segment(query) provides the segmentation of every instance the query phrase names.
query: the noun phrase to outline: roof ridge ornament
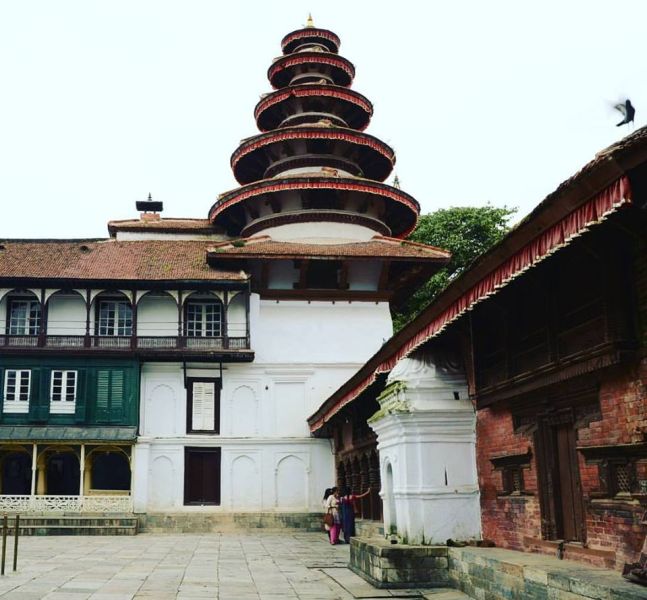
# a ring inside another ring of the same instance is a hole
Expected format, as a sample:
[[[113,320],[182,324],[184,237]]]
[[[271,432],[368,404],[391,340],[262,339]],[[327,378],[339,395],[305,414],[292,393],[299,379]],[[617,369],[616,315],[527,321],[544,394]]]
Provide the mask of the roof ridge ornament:
[[[306,23],[306,27],[310,28],[314,28],[314,22],[311,13],[309,13],[308,16]]]

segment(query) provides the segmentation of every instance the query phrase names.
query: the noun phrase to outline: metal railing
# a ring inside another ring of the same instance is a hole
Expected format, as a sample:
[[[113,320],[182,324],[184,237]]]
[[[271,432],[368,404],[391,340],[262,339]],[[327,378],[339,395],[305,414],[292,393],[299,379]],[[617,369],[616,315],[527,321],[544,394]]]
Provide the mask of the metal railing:
[[[62,350],[84,349],[127,350],[138,349],[152,351],[184,350],[195,351],[232,350],[244,350],[250,348],[249,337],[243,336],[192,337],[188,336],[133,336],[59,335],[0,335],[0,347],[25,348],[54,348]]]
[[[2,535],[2,543],[0,565],[0,575],[4,575],[5,571],[7,540],[9,530],[8,515],[4,514],[3,518]],[[20,519],[20,515],[15,515],[14,528],[13,564],[13,571],[17,571],[18,549],[18,544],[20,527],[19,523]]]
[[[67,512],[110,513],[127,513],[133,511],[133,501],[131,495],[90,495],[86,496],[74,495],[0,495],[0,511],[7,513],[51,513],[56,512],[63,513]]]

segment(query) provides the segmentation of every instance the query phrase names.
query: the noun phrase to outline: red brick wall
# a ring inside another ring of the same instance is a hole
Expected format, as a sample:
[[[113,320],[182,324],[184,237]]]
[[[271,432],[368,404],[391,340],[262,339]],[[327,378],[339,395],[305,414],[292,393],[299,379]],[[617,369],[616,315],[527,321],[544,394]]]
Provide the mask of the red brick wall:
[[[502,472],[494,471],[490,458],[501,455],[520,454],[533,447],[532,435],[514,434],[511,413],[494,409],[484,409],[477,412],[477,459],[481,492],[483,536],[506,548],[554,553],[554,546],[540,543],[540,517],[534,447],[530,469],[524,470],[524,487],[532,496],[503,496]],[[624,563],[636,561],[647,532],[647,527],[639,523],[644,509],[629,500],[591,500],[588,494],[601,490],[597,465],[587,465],[580,454],[580,474],[585,500],[587,543],[589,552],[567,547],[566,557],[599,565],[620,568]],[[601,419],[578,431],[578,446],[590,446],[628,444],[646,440],[647,429],[647,358],[636,364],[619,371],[607,373],[602,379],[600,393]],[[638,463],[638,479],[647,479],[647,462]]]
[[[483,538],[495,541],[498,546],[521,550],[525,549],[524,538],[528,537],[539,538],[540,534],[539,500],[537,496],[500,496],[503,489],[502,472],[494,470],[490,458],[501,455],[524,454],[532,444],[532,436],[518,435],[513,432],[512,417],[508,411],[497,411],[493,409],[484,409],[477,412],[477,462],[481,495]],[[524,469],[523,474],[525,491],[536,492],[537,480],[534,460],[530,469]]]
[[[609,375],[604,379],[600,392],[600,405],[603,418],[578,431],[578,446],[614,445],[644,442],[647,431],[647,359],[643,359],[635,366]],[[589,500],[586,504],[587,543],[589,547],[604,550],[613,550],[616,554],[616,567],[636,560],[647,532],[647,527],[640,524],[643,508],[631,502]],[[580,456],[580,470],[585,497],[601,488],[596,465],[586,465],[582,456]],[[647,480],[647,464],[642,460],[638,465],[638,479]]]

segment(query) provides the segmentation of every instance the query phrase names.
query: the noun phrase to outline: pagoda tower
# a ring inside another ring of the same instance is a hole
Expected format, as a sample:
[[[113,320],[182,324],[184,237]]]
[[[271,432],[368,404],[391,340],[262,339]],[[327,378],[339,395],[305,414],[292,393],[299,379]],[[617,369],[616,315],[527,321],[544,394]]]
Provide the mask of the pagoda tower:
[[[256,106],[254,113],[260,134],[243,140],[231,157],[231,167],[240,187],[222,194],[209,212],[209,220],[234,237],[268,236],[277,241],[307,241],[311,243],[366,242],[377,235],[404,239],[415,227],[419,210],[417,200],[398,188],[384,183],[391,173],[395,163],[395,152],[386,143],[364,132],[371,119],[373,108],[369,100],[351,88],[355,72],[354,64],[338,54],[340,39],[332,31],[315,27],[310,17],[307,26],[287,34],[281,42],[283,55],[274,60],[266,73],[274,91],[263,96]]]

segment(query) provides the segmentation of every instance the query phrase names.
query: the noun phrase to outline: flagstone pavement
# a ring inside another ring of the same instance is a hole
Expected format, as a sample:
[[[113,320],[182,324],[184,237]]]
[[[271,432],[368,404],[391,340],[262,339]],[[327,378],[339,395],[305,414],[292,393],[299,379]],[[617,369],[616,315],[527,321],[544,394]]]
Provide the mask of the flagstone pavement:
[[[133,537],[68,536],[24,537],[20,539],[18,569],[14,574],[11,570],[12,545],[8,544],[6,576],[0,577],[0,600],[131,600],[135,599],[160,600],[274,600],[293,599],[316,600],[399,597],[421,598],[424,592],[414,590],[393,592],[375,589],[347,569],[349,550],[347,545],[331,546],[323,533],[219,533],[196,535],[141,534]]]

